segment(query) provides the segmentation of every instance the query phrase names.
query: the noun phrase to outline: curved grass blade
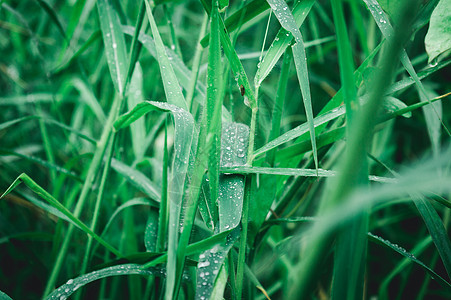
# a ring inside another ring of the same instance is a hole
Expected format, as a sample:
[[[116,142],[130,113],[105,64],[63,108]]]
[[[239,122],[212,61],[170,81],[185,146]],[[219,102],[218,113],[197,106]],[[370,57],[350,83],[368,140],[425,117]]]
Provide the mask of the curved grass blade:
[[[394,34],[394,30],[391,24],[387,15],[382,9],[379,4],[376,0],[364,0],[374,19],[376,23],[380,29],[384,37],[388,39]],[[426,91],[410,60],[404,47],[401,52],[400,58],[401,62],[406,70],[412,78],[416,85],[419,92],[421,101],[429,101],[429,99]],[[438,112],[434,109],[435,114],[442,124],[443,128],[447,133],[449,137],[451,134],[446,126],[443,122]]]
[[[277,34],[276,38],[274,39],[265,56],[258,67],[258,69],[254,79],[255,86],[260,86],[261,84],[273,69],[275,65],[285,51],[291,43],[293,37],[288,30],[282,27]],[[293,8],[292,13],[296,23],[297,28],[302,25],[310,10],[315,2],[315,0],[307,0],[303,1],[297,1]]]
[[[230,33],[234,31],[240,27],[240,21],[242,22],[241,26],[247,22],[253,19],[260,14],[265,11],[270,7],[265,0],[255,0],[246,4],[235,12],[229,17],[224,21],[226,30]],[[201,44],[204,48],[209,44],[209,33],[201,40]],[[207,1],[202,1],[209,7],[211,7]]]
[[[18,95],[7,97],[0,97],[0,106],[13,105],[20,105],[33,103],[44,102],[53,102],[56,96],[57,99],[59,95],[57,95],[49,93],[35,93],[33,94],[22,95]]]
[[[117,256],[121,257],[123,255],[112,246],[101,238],[75,216],[63,205],[56,199],[41,187],[35,182],[34,182],[27,174],[23,173],[18,176],[5,192],[0,196],[0,199],[4,197],[8,194],[22,182],[35,193],[41,197],[48,202],[62,213],[68,218],[80,229],[91,236],[99,243],[107,249]]]
[[[0,300],[12,300],[12,298],[11,298],[5,293],[1,291],[0,292]]]
[[[50,18],[57,27],[59,32],[65,40],[67,38],[65,34],[65,31],[56,13],[50,5],[46,2],[42,0],[37,0],[38,3],[42,8],[49,16]]]
[[[282,0],[267,0],[271,7],[281,26],[291,33],[295,39],[295,44],[292,46],[294,59],[298,78],[302,94],[310,135],[312,146],[314,160],[316,169],[318,169],[318,162],[313,113],[311,100],[310,87],[308,75],[307,61],[303,39],[297,24],[286,3]]]
[[[168,281],[175,285],[175,275],[177,263],[177,246],[179,227],[178,229],[184,190],[185,180],[189,162],[189,156],[195,132],[193,116],[188,112],[177,106],[161,102],[153,102],[147,101],[139,104],[131,111],[122,116],[115,122],[114,127],[117,129],[124,128],[145,114],[153,110],[164,111],[169,111],[173,114],[175,124],[174,151],[175,153],[173,162],[171,178],[168,192],[170,208],[169,215],[168,246],[168,256],[167,269],[169,270],[168,277]],[[173,291],[173,288],[168,283],[167,290]],[[171,295],[168,291],[165,295]]]
[[[127,70],[127,56],[125,42],[118,16],[116,12],[107,0],[98,0],[97,5],[98,7],[99,17],[105,48],[105,53],[114,86],[120,95],[122,95],[125,87],[125,78]]]
[[[53,170],[59,173],[64,174],[75,180],[79,182],[83,182],[83,181],[78,175],[71,171],[65,168],[45,160],[41,159],[40,158],[20,153],[12,150],[6,149],[0,147],[0,156],[11,155],[13,155],[30,161],[38,164],[48,169],[49,170]]]
[[[439,275],[419,260],[412,254],[408,252],[403,248],[393,243],[369,232],[368,231],[368,236],[369,240],[381,245],[385,246],[391,249],[400,254],[421,267],[430,274],[432,278],[436,279],[439,284],[450,291],[451,291],[451,284],[445,280]]]
[[[130,167],[119,161],[115,159],[112,159],[111,167],[133,185],[141,191],[147,195],[153,200],[159,202],[161,198],[160,190],[149,178],[139,171],[134,168]]]
[[[69,279],[65,284],[61,286],[50,294],[45,300],[62,300],[66,299],[76,291],[80,288],[94,281],[107,277],[116,276],[131,275],[158,276],[165,277],[165,272],[162,268],[143,269],[141,265],[135,264],[123,264],[99,270],[86,274],[85,274],[73,279]],[[183,279],[187,280],[190,278],[186,275]]]
[[[151,6],[148,0],[145,0],[147,14],[155,42],[157,57],[163,82],[167,102],[183,109],[189,111],[187,104],[183,95],[176,75],[175,74],[165,49],[163,42],[161,38],[156,24],[151,10]]]

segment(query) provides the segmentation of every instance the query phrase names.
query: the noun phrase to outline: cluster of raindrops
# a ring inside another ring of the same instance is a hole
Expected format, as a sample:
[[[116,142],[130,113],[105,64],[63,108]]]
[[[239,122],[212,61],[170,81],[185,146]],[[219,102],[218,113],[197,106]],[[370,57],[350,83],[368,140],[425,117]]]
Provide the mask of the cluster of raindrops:
[[[230,123],[225,125],[222,131],[221,142],[221,167],[230,167],[242,165],[246,164],[246,150],[248,145],[249,139],[249,129],[247,125],[236,123]]]

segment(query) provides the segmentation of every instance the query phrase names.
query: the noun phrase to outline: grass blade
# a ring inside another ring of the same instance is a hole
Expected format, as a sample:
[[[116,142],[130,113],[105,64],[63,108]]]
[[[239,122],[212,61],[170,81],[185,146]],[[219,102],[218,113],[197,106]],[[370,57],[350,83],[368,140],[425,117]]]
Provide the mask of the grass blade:
[[[318,162],[316,142],[314,126],[313,114],[308,73],[307,61],[303,39],[295,20],[286,3],[282,0],[267,0],[282,27],[291,33],[295,39],[295,44],[292,46],[294,59],[299,83],[301,88],[304,105],[307,118],[312,146],[314,160],[316,169],[318,169]]]
[[[46,299],[47,300],[59,299],[58,300],[66,299],[76,291],[80,288],[96,280],[104,278],[113,276],[134,275],[142,275],[147,276],[151,275],[156,276],[162,276],[161,268],[143,269],[142,270],[141,265],[135,264],[123,264],[99,270],[86,274],[85,274],[73,279],[69,279],[66,284],[62,285],[48,296]]]
[[[187,104],[183,95],[176,75],[175,74],[166,52],[151,10],[151,6],[148,0],[145,0],[147,14],[152,31],[153,37],[154,37],[157,55],[157,59],[160,66],[160,70],[163,82],[167,102],[171,104],[179,107],[187,111],[189,111]]]
[[[260,86],[261,84],[273,69],[275,65],[279,59],[291,43],[293,38],[293,37],[288,30],[282,27],[273,41],[266,54],[259,66],[256,74],[254,80],[255,86]],[[296,23],[298,27],[302,25],[310,10],[315,2],[315,0],[308,0],[304,1],[297,1],[294,5],[292,13]]]
[[[118,93],[122,95],[125,88],[125,80],[127,69],[127,56],[124,36],[121,29],[121,25],[119,22],[119,18],[116,12],[106,0],[99,0],[97,3],[101,28],[105,47],[105,53],[113,83]]]
[[[6,196],[22,182],[35,193],[41,197],[48,202],[62,213],[74,224],[87,234],[93,237],[96,241],[102,245],[107,249],[117,256],[121,257],[123,255],[121,253],[91,230],[64,206],[56,199],[52,196],[29,177],[29,176],[22,172],[4,193],[0,197],[0,199]]]

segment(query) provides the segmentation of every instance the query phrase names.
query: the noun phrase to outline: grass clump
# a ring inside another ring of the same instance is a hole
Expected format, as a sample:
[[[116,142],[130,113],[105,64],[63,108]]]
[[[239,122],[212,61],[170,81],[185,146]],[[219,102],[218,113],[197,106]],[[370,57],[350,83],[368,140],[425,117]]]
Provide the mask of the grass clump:
[[[450,112],[447,100],[451,87],[446,78],[450,64],[446,12],[451,9],[445,0],[401,1],[398,6],[389,1],[313,1],[254,0],[249,2],[209,1],[112,1],[101,0],[64,2],[38,1],[27,4],[20,1],[0,1],[1,92],[0,139],[0,200],[0,299],[104,299],[348,299],[379,298],[448,299],[451,295],[450,189],[449,138]]]

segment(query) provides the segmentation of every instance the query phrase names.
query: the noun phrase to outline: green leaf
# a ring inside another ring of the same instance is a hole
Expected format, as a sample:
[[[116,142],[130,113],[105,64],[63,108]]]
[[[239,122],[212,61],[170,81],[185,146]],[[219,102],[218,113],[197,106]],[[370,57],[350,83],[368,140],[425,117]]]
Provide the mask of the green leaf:
[[[129,111],[138,104],[143,101],[143,72],[141,67],[139,63],[137,63],[132,77],[130,83],[128,91],[127,104]],[[138,160],[143,157],[146,150],[145,143],[146,133],[145,120],[141,119],[130,125],[132,145],[133,151],[136,159]]]
[[[123,35],[119,18],[116,12],[107,0],[99,0],[97,3],[101,28],[105,47],[105,53],[113,83],[118,93],[122,95],[125,87],[125,80],[127,69],[127,55],[124,36]]]
[[[279,59],[286,50],[291,43],[293,37],[288,30],[282,27],[277,34],[267,52],[265,56],[258,67],[258,69],[254,79],[255,86],[260,86],[263,81],[269,74],[273,69]],[[305,1],[296,1],[292,13],[296,23],[297,28],[302,25],[316,0],[307,0]]]
[[[164,276],[164,272],[161,268],[143,269],[141,265],[135,264],[124,264],[106,268],[82,275],[73,279],[69,279],[65,284],[61,286],[50,294],[45,300],[61,300],[66,299],[76,291],[80,288],[96,280],[108,277],[115,276],[132,275],[155,276]],[[185,277],[186,281],[189,277]]]
[[[183,109],[189,112],[185,99],[183,95],[176,75],[173,69],[161,38],[156,24],[151,10],[151,6],[148,0],[145,0],[147,14],[152,31],[155,42],[157,57],[163,82],[167,102]]]
[[[428,62],[432,63],[437,60],[438,57],[451,49],[451,30],[450,26],[451,12],[451,1],[447,0],[441,0],[436,7],[431,15],[429,28],[425,38],[425,46],[429,57]]]
[[[369,240],[389,248],[400,254],[421,267],[431,275],[431,277],[437,280],[439,284],[448,289],[451,289],[451,284],[445,280],[439,275],[419,260],[412,254],[408,252],[403,248],[395,244],[394,244],[387,240],[380,237],[369,232],[368,235]]]
[[[138,189],[146,194],[153,200],[159,202],[161,198],[160,190],[149,178],[139,171],[134,168],[130,167],[119,161],[113,158],[111,164],[112,168]]]
[[[218,201],[219,215],[219,231],[221,232],[238,226],[241,220],[241,214],[243,207],[244,185],[244,176],[240,175],[221,174],[219,184],[219,197]],[[224,124],[222,133],[221,144],[221,167],[229,167],[244,166],[246,163],[246,157],[247,147],[249,140],[249,127],[243,124],[236,123]]]
[[[98,242],[117,256],[122,256],[122,254],[108,243],[101,238],[75,216],[63,205],[35,182],[27,175],[23,173],[16,178],[16,179],[0,197],[1,199],[11,192],[14,189],[22,182],[35,193],[51,204],[51,205],[57,209],[69,219],[75,225],[80,229],[94,238]]]
[[[4,292],[0,291],[0,300],[12,300],[12,298],[11,298],[6,294]]]
[[[295,39],[295,43],[292,47],[296,70],[301,90],[309,129],[313,152],[316,170],[318,167],[318,161],[316,143],[314,125],[313,114],[308,74],[307,59],[303,39],[297,24],[286,3],[282,0],[267,0],[282,27],[291,33]]]
[[[240,235],[240,231],[237,227],[231,233],[229,237],[225,243],[217,245],[199,255],[199,262],[197,266],[197,278],[196,295],[196,299],[210,299],[212,293],[216,285],[215,282],[217,281],[219,272],[223,267],[224,261],[233,245]]]

